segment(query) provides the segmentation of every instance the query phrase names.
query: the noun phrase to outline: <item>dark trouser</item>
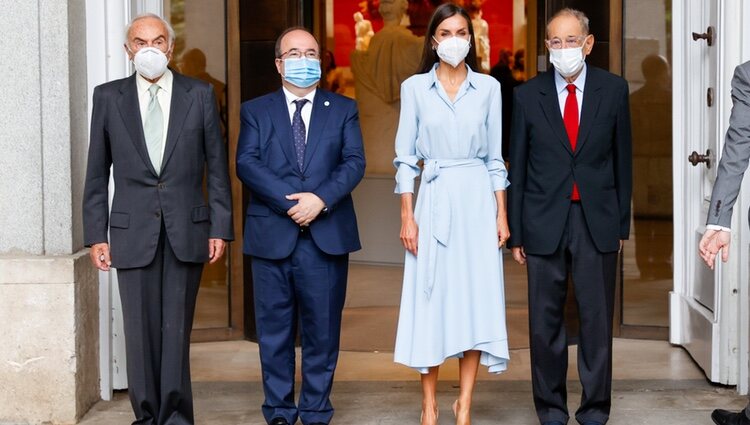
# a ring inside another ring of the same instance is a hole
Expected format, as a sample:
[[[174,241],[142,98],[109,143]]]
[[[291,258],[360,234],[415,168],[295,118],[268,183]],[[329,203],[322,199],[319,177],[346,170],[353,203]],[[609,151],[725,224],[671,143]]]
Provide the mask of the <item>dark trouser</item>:
[[[324,253],[315,244],[307,232],[303,232],[300,237],[294,250],[290,256],[281,260],[269,260],[253,257],[252,262],[256,323],[262,369],[265,398],[262,409],[266,422],[281,416],[294,424],[299,417],[305,425],[317,422],[329,423],[333,415],[333,408],[329,398],[338,356],[342,312],[345,299],[348,265],[348,255],[332,256]],[[295,370],[295,339],[298,320],[301,327],[302,349],[302,382],[298,408],[295,404],[294,388]]]
[[[581,403],[576,415],[578,422],[591,421],[607,423],[611,404],[612,329],[617,252],[601,253],[596,248],[588,230],[580,204],[574,202],[569,211],[566,227],[557,251],[550,255],[527,255],[529,291],[530,344],[533,393],[537,414],[541,422],[554,421],[568,422],[566,381],[568,361],[567,338],[564,323],[564,310],[567,293],[568,273],[571,273],[580,319],[580,329],[578,353],[578,369],[583,389]]]
[[[176,258],[163,227],[154,259],[146,268],[117,269],[123,311],[126,347],[129,395],[136,418],[134,424],[163,425],[194,424],[189,362],[189,346],[194,312],[203,264],[181,262]]]

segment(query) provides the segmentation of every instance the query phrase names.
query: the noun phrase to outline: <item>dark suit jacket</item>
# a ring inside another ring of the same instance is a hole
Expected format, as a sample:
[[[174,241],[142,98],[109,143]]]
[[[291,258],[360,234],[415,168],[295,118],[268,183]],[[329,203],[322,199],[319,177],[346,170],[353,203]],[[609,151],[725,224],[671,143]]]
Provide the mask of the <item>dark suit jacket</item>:
[[[515,89],[510,154],[509,221],[511,235],[508,246],[523,246],[527,253],[541,255],[552,254],[558,246],[566,223],[573,180],[577,183],[588,229],[598,250],[602,252],[618,251],[620,239],[627,239],[629,234],[632,184],[632,148],[628,98],[628,86],[625,80],[601,69],[589,66],[587,71],[576,152],[572,151],[564,125],[552,71],[541,74]]]
[[[144,267],[152,261],[157,246],[163,219],[169,241],[178,259],[185,262],[204,262],[208,260],[208,238],[233,239],[231,195],[225,142],[221,138],[218,115],[213,91],[209,84],[172,71],[174,76],[168,130],[160,177],[156,173],[148,156],[140,113],[135,75],[98,86],[94,92],[90,142],[83,205],[84,239],[87,246],[106,241],[108,228],[113,268]],[[108,187],[111,165],[115,189],[111,212],[108,218]],[[206,199],[202,188],[205,173],[208,195]]]
[[[298,169],[289,114],[284,93],[282,89],[244,103],[241,110],[242,121],[237,154],[237,174],[252,194],[247,210],[244,238],[244,253],[269,260],[286,258],[293,250],[300,232],[299,227],[286,213],[297,202],[286,200],[285,195],[300,192],[313,192],[324,201],[329,210],[317,217],[309,226],[314,243],[323,251],[332,255],[339,255],[361,249],[351,193],[364,175],[365,161],[356,103],[351,99],[318,88],[312,106],[303,170]]]

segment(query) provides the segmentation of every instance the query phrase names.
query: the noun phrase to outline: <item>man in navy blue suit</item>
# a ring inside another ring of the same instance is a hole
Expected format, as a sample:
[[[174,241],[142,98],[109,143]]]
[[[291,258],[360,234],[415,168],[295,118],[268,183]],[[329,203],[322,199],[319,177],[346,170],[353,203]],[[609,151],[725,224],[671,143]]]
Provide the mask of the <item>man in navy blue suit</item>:
[[[321,73],[319,45],[313,35],[303,28],[291,28],[282,33],[275,44],[276,66],[282,78],[282,89],[244,103],[241,110],[242,123],[237,152],[237,174],[252,194],[247,210],[243,251],[252,258],[256,323],[262,368],[265,397],[262,409],[266,421],[272,425],[294,424],[299,417],[304,425],[328,424],[333,416],[333,408],[329,398],[338,356],[341,318],[345,298],[349,253],[361,249],[351,193],[364,175],[365,161],[357,109],[354,100],[317,88]],[[303,381],[298,405],[294,396],[296,324],[301,324]]]

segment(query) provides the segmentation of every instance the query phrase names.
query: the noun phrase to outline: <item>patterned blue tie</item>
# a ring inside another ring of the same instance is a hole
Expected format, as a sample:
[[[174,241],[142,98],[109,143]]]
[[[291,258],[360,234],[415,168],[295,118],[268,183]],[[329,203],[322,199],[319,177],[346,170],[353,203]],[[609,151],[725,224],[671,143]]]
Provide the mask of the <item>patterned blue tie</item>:
[[[299,99],[292,102],[296,104],[296,110],[294,113],[292,121],[292,127],[294,140],[295,150],[297,157],[298,166],[301,172],[303,168],[305,150],[306,142],[305,144],[306,136],[306,127],[301,115],[301,112],[308,99]]]

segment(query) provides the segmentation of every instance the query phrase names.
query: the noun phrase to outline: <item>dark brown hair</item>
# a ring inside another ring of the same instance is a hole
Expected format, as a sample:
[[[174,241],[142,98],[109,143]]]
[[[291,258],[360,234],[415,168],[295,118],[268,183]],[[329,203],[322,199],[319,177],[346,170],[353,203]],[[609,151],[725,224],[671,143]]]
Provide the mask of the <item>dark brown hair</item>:
[[[453,3],[445,3],[436,8],[429,22],[427,33],[425,37],[424,45],[421,62],[416,73],[427,73],[432,69],[435,63],[439,62],[439,58],[436,51],[433,47],[432,42],[438,26],[446,19],[458,14],[465,18],[467,23],[470,36],[470,49],[464,62],[473,70],[478,70],[474,35],[474,31],[471,19],[466,10]]]

